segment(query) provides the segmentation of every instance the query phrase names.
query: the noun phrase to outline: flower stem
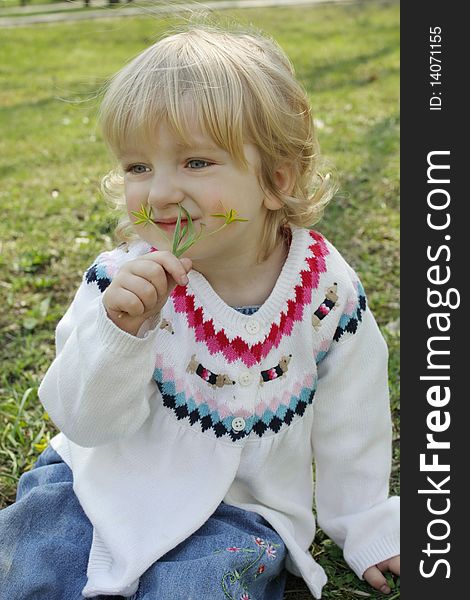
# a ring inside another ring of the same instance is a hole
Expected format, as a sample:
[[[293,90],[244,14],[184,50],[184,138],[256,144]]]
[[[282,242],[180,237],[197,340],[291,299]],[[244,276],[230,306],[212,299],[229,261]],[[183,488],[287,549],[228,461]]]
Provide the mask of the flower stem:
[[[170,240],[163,230],[153,219],[153,208],[142,205],[140,211],[134,211],[130,213],[136,217],[135,225],[141,224],[146,225],[151,224],[161,232],[172,249],[172,253],[179,258],[196,243],[201,240],[205,239],[219,232],[232,223],[239,221],[248,221],[246,219],[239,217],[234,209],[227,210],[223,213],[213,214],[212,217],[223,218],[225,222],[219,227],[203,236],[203,229],[206,225],[201,222],[199,232],[195,231],[194,225],[191,217],[187,210],[179,204],[179,212],[172,240]],[[181,224],[181,220],[186,220],[187,223],[182,229]]]

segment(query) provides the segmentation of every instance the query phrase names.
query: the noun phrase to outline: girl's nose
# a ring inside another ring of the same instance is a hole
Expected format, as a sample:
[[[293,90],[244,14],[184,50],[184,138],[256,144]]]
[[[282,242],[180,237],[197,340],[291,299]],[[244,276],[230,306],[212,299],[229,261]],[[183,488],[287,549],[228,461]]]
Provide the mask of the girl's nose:
[[[153,177],[148,199],[149,204],[156,206],[163,206],[167,204],[179,203],[185,198],[182,190],[178,183],[176,175],[163,171],[158,171],[156,170]]]

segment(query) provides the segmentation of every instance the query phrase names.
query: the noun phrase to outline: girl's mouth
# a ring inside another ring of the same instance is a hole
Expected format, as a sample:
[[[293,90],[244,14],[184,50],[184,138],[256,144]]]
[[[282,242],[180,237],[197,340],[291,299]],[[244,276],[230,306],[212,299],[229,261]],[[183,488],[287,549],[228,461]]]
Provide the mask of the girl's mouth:
[[[171,222],[167,222],[155,221],[155,224],[161,229],[168,232],[173,232],[175,228],[176,224],[176,220]],[[187,223],[186,219],[185,221],[181,220],[181,227],[184,227]]]
[[[175,229],[177,221],[175,218],[175,220],[170,222],[158,221],[154,221],[155,224],[161,229],[166,232],[168,232],[173,233]],[[181,226],[181,230],[186,226],[188,222],[187,219],[181,219],[180,226]],[[193,219],[193,223],[197,223],[198,219]]]

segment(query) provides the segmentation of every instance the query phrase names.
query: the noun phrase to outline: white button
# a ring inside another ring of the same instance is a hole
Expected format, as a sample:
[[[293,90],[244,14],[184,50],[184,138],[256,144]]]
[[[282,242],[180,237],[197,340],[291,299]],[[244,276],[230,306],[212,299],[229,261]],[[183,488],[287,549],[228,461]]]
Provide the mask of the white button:
[[[253,334],[257,334],[260,330],[260,325],[258,321],[254,320],[249,320],[246,324],[245,326],[248,333]]]
[[[253,380],[253,376],[249,371],[245,371],[240,374],[239,379],[240,384],[244,386],[248,386],[251,384]]]
[[[246,424],[245,420],[241,417],[235,417],[232,421],[232,425],[231,423],[232,428],[235,432],[239,432],[245,429]]]

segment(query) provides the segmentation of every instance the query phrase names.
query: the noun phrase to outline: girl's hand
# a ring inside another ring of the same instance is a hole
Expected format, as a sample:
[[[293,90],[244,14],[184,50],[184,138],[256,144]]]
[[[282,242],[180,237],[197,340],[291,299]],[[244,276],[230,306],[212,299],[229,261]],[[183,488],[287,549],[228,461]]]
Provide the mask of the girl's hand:
[[[167,251],[155,251],[125,263],[118,272],[103,295],[103,303],[109,318],[121,329],[131,334],[136,335],[144,321],[158,314],[176,285],[186,285],[188,281],[187,274],[192,269],[192,261],[187,258],[178,259],[171,253]]]
[[[390,593],[390,589],[385,578],[382,573],[389,571],[397,575],[400,575],[400,554],[391,558],[381,562],[374,566],[369,567],[364,573],[363,577],[371,586],[385,594]]]

